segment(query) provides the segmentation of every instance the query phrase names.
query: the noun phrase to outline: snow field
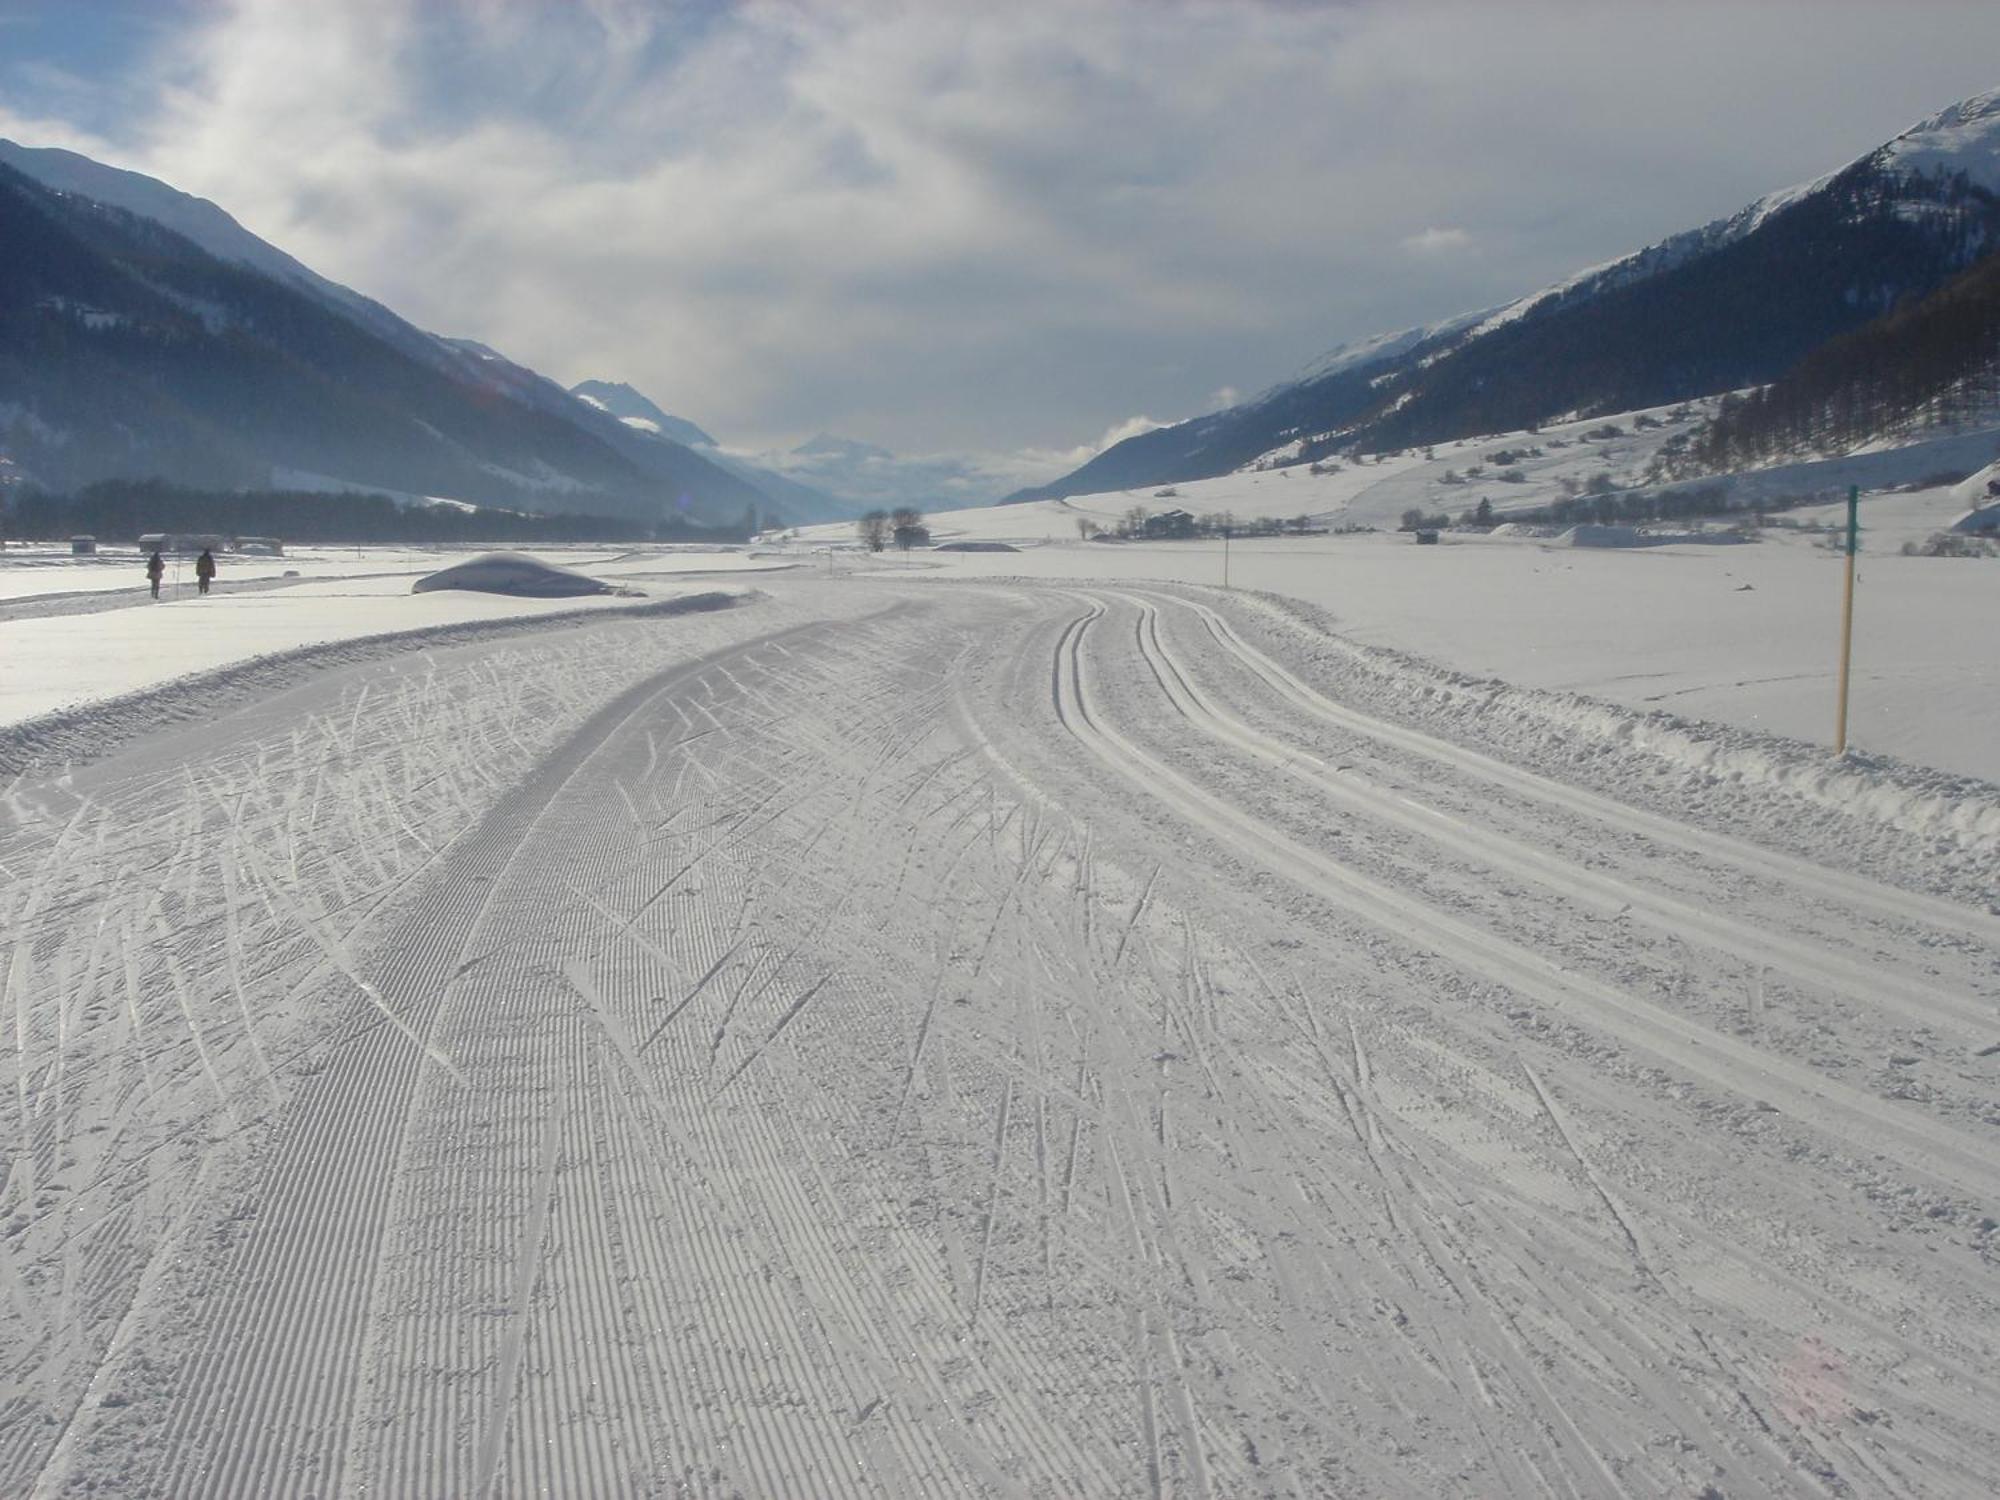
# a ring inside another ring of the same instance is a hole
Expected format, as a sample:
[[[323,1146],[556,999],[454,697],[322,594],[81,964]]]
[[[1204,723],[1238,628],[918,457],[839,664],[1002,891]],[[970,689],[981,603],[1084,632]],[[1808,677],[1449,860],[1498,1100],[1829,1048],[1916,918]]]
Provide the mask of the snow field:
[[[1326,610],[1346,638],[1422,656],[1446,668],[1818,745],[1832,744],[1841,586],[1824,527],[1844,522],[1844,503],[1785,510],[1755,546],[1648,546],[1641,557],[1598,548],[1556,548],[1548,538],[1447,533],[1442,547],[1417,551],[1393,529],[1407,509],[1457,516],[1488,497],[1498,512],[1543,505],[1605,471],[1636,484],[1664,442],[1687,432],[1710,406],[1700,401],[1446,443],[1359,463],[1248,469],[1218,478],[1027,504],[935,513],[926,518],[935,540],[1004,540],[1024,547],[1020,555],[914,554],[887,567],[938,566],[957,576],[1222,581],[1219,542],[1080,543],[1077,520],[1111,529],[1133,508],[1233,514],[1239,522],[1309,516],[1316,526],[1373,526],[1385,534],[1232,541],[1228,569],[1233,586],[1282,594]],[[1849,743],[1868,753],[2000,784],[2000,666],[1988,643],[2000,622],[2000,594],[1989,569],[1967,559],[1901,558],[1900,547],[1949,526],[1967,506],[1966,485],[1911,489],[1939,472],[1981,468],[2000,450],[2000,430],[1979,428],[1842,459],[1805,460],[1721,478],[1743,497],[1836,493],[1861,484],[1863,531]],[[853,526],[832,523],[804,529],[798,550],[853,544]]]
[[[163,1493],[1167,1494],[1984,1493],[1996,1478],[1993,1047],[2000,923],[1919,877],[1935,834],[1874,824],[1868,854],[1892,887],[1826,860],[1849,837],[1799,788],[1764,789],[1760,823],[1722,780],[1661,799],[1630,745],[1569,765],[1559,735],[1366,669],[1290,603],[1136,584],[937,583],[931,579],[773,579],[758,603],[710,615],[605,619],[313,674],[276,698],[7,795],[0,849],[17,1150],[2,1198],[12,1404],[0,1408],[0,1491]]]
[[[131,547],[103,546],[94,556],[72,557],[67,546],[13,542],[0,551],[0,601],[16,604],[30,600],[50,600],[73,594],[147,593],[146,555]],[[438,550],[372,546],[366,549],[302,548],[280,557],[224,553],[219,560],[218,583],[276,580],[293,571],[303,578],[345,577],[361,573],[421,573],[439,566]],[[166,556],[162,598],[184,597],[194,596],[193,557]]]
[[[130,548],[104,547],[96,556],[72,557],[66,547],[14,542],[0,551],[0,605],[15,611],[30,603],[58,607],[82,595],[149,596],[144,570],[147,555]],[[280,557],[227,553],[220,556],[215,598],[246,582],[277,586],[294,573],[304,582],[417,577],[489,548],[402,547],[372,544],[364,547],[297,547]],[[578,544],[532,548],[534,555],[605,578],[764,569],[743,552],[705,546],[650,546],[632,549]],[[196,597],[191,557],[167,557],[162,603]]]
[[[116,698],[150,691],[192,675],[221,672],[266,657],[388,634],[435,631],[490,622],[542,620],[583,610],[647,607],[705,592],[692,581],[707,575],[756,574],[789,566],[737,552],[657,551],[553,553],[620,587],[648,593],[650,606],[628,598],[533,599],[514,594],[453,591],[411,594],[410,578],[435,571],[458,553],[349,549],[316,559],[319,571],[347,575],[281,582],[265,578],[239,590],[234,563],[209,597],[196,597],[191,581],[177,598],[169,587],[156,604],[142,585],[117,595],[94,588],[95,574],[45,571],[62,580],[67,591],[23,596],[0,619],[0,727],[55,715],[74,716]]]
[[[1586,696],[1620,708],[1827,747],[1833,730],[1841,589],[1840,560],[1804,535],[1740,547],[1666,546],[1631,551],[1554,548],[1527,541],[1446,538],[1443,546],[1417,548],[1403,535],[1236,540],[1230,544],[1229,577],[1233,588],[1280,595],[1318,607],[1344,640],[1413,655],[1447,669],[1522,687]],[[1861,751],[1988,782],[2000,782],[2000,658],[1988,648],[1985,621],[2000,624],[2000,597],[1991,568],[1972,560],[1909,558],[1865,552],[1860,559],[1849,742]],[[1012,554],[928,554],[916,565],[961,578],[1221,583],[1223,550],[1218,542],[1050,545]]]

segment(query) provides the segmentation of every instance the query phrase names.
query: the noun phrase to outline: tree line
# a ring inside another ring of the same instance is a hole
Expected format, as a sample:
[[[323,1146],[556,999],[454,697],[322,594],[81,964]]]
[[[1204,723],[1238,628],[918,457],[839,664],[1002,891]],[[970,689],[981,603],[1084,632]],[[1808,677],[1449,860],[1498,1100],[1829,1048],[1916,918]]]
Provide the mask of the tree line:
[[[1813,351],[1773,383],[1746,395],[1725,397],[1714,418],[1677,453],[1662,455],[1679,472],[1720,472],[1799,452],[1846,450],[1894,430],[1944,427],[2000,409],[2000,254],[1990,254],[1943,287]]]

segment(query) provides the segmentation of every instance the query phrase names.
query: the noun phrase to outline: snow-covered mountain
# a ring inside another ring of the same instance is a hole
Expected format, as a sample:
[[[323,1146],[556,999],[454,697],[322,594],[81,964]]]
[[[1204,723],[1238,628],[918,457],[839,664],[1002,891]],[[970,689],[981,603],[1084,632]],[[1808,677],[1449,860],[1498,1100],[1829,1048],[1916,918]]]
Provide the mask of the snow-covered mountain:
[[[487,346],[427,333],[254,236],[221,209],[142,175],[107,167],[74,153],[0,143],[0,455],[49,488],[71,488],[103,478],[157,476],[204,487],[257,488],[279,476],[321,475],[332,488],[367,486],[529,509],[736,524],[751,509],[784,515],[792,508],[677,442],[633,428]]]
[[[630,384],[587,379],[571,389],[570,395],[619,421],[640,443],[659,442],[684,445],[697,451],[705,460],[753,485],[771,502],[760,511],[759,521],[766,526],[853,516],[867,506],[791,478],[754,456],[728,451],[696,423],[669,414]]]
[[[1595,413],[1636,409],[1769,382],[1814,350],[1911,298],[1926,296],[2000,243],[2000,90],[1955,104],[1838,171],[1762,197],[1738,212],[1486,311],[1346,345],[1248,403],[1129,439],[1061,479],[1011,496],[1024,500],[1221,475],[1261,458],[1310,459],[1341,449],[1382,451]]]
[[[868,443],[821,433],[795,447],[791,452],[796,456],[808,459],[827,459],[851,463],[890,462],[896,456],[888,450]]]
[[[714,448],[719,446],[715,439],[694,423],[668,414],[628,383],[587,380],[570,388],[571,395],[610,414],[631,427],[695,448]]]
[[[786,451],[756,455],[758,464],[844,498],[859,510],[912,506],[927,511],[990,503],[1021,482],[1021,464],[1010,456],[967,452],[900,454],[867,442],[822,433]]]
[[[643,393],[626,383],[590,379],[572,388],[572,395],[612,415],[641,437],[676,437],[714,464],[738,475],[772,498],[777,509],[763,513],[772,521],[792,522],[853,518],[871,509],[910,506],[926,510],[990,503],[1026,478],[1009,456],[974,453],[898,454],[876,444],[822,432],[794,446],[770,451],[725,447],[694,423],[667,413]]]

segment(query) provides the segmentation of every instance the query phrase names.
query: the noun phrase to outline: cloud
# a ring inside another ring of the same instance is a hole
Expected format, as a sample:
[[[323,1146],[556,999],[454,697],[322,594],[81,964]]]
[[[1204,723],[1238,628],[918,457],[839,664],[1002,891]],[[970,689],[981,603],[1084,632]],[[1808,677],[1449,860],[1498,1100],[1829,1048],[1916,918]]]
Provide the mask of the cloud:
[[[620,378],[736,445],[776,448],[818,429],[871,437],[908,452],[1012,455],[965,461],[980,473],[1067,450],[1059,436],[1122,426],[1133,411],[1194,412],[1286,377],[1333,343],[1502,301],[1841,163],[1952,98],[1991,86],[1987,60],[2000,53],[2000,7],[1944,6],[1921,28],[1883,7],[1789,0],[1757,6],[1359,1],[1322,5],[1263,0],[1032,0],[991,8],[891,0],[326,0],[220,0],[177,8],[79,95],[77,58],[38,82],[17,47],[0,64],[0,129],[32,144],[67,143],[218,201],[259,234],[430,328],[481,339],[561,380]]]
[[[1143,415],[1136,415],[1109,427],[1096,444],[1090,447],[1085,457],[1094,456],[1130,438],[1171,425]],[[1230,405],[1235,393],[1226,392],[1230,399],[1219,404]]]
[[[1465,250],[1472,245],[1472,236],[1465,229],[1457,227],[1429,227],[1400,241],[1402,247],[1416,255],[1429,256],[1448,254]]]

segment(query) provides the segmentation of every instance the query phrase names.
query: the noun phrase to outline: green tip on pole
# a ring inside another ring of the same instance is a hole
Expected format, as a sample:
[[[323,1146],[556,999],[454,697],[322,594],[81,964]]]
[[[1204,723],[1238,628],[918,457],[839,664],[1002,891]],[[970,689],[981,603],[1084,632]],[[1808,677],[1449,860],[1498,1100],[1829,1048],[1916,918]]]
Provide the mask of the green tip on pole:
[[[1848,498],[1847,539],[1847,554],[1852,556],[1858,552],[1858,485],[1851,485]]]

